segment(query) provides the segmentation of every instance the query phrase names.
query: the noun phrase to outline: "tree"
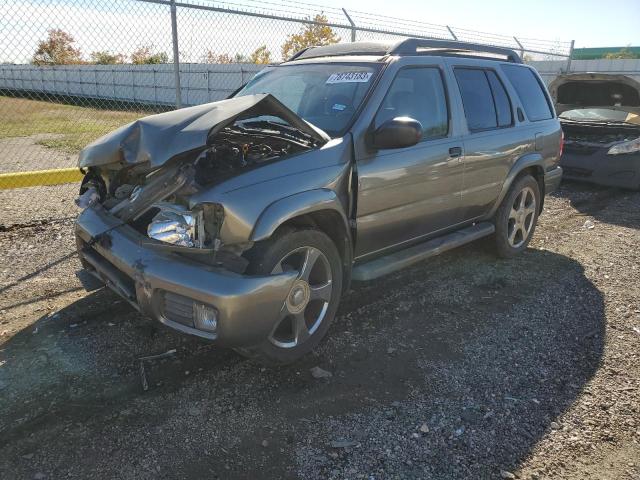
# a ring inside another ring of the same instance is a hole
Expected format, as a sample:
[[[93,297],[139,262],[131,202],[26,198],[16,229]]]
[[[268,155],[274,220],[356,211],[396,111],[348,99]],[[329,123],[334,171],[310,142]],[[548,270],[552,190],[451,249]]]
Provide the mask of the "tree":
[[[204,63],[215,64],[228,64],[233,63],[232,57],[227,53],[218,54],[212,51],[213,50],[208,50],[205,54],[203,59]]]
[[[626,47],[617,52],[607,53],[604,58],[609,59],[635,59],[640,58],[640,55],[633,52],[628,47]]]
[[[203,58],[204,63],[215,64],[222,64],[245,63],[250,63],[251,61],[249,57],[240,53],[237,53],[233,56],[227,53],[218,54],[211,50],[206,52]]]
[[[131,55],[131,62],[134,64],[157,64],[168,63],[168,56],[166,52],[154,52],[154,45],[148,45],[137,48]]]
[[[32,59],[32,63],[39,65],[54,65],[77,64],[82,63],[81,50],[74,47],[75,40],[72,35],[60,29],[52,29],[48,31],[48,36],[46,40],[40,41]]]
[[[122,64],[125,63],[126,56],[122,54],[117,54],[106,51],[97,51],[91,53],[91,62],[95,64],[102,65]]]
[[[328,21],[327,17],[323,14],[317,14],[312,20],[317,23],[309,24],[305,24],[298,33],[289,35],[282,47],[282,59],[286,60],[299,50],[307,47],[328,45],[340,42],[340,39],[335,33],[330,26],[326,25]]]
[[[266,45],[262,45],[255,50],[250,56],[251,63],[258,64],[267,64],[271,63],[271,52],[268,50]]]

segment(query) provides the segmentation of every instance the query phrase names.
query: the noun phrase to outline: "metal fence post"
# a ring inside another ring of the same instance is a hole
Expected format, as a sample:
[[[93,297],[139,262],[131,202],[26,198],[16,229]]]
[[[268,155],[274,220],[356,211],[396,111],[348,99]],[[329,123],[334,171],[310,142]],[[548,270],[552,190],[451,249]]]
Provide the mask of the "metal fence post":
[[[345,8],[342,8],[342,10],[349,23],[351,26],[351,42],[355,42],[356,40],[356,26],[355,24],[347,12]]]
[[[447,29],[451,35],[453,39],[457,41],[458,39],[458,38],[453,31],[447,24],[446,27]]]
[[[524,61],[524,48],[520,41],[516,38],[518,37],[513,36],[514,40],[518,46],[520,50],[520,56],[523,61]]]
[[[182,104],[180,77],[179,51],[178,46],[177,19],[175,0],[171,0],[171,4],[170,8],[171,14],[171,25],[173,49],[173,61],[174,67],[176,107],[177,109],[181,108]]]
[[[573,53],[574,51],[575,40],[571,40],[569,55],[567,59],[566,69],[566,73],[570,73],[571,66]]]

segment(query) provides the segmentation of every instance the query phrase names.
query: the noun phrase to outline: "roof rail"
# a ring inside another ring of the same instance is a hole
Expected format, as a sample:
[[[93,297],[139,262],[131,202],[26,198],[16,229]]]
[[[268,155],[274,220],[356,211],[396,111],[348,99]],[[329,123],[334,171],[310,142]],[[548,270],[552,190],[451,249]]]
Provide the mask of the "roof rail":
[[[379,42],[360,41],[362,42],[345,43],[341,43],[322,46],[317,46],[307,47],[297,52],[287,61],[291,61],[297,59],[314,58],[326,56],[359,55],[377,55],[382,56],[387,54],[388,50],[396,44],[389,42]]]
[[[396,43],[388,52],[388,54],[395,55],[413,55],[422,53],[421,49],[434,50],[428,53],[436,54],[438,50],[447,53],[453,53],[457,52],[464,53],[470,52],[487,53],[503,56],[510,62],[515,63],[523,63],[520,57],[514,50],[506,48],[480,44],[458,41],[422,39],[414,38],[409,38]]]
[[[295,53],[288,61],[329,56],[358,55],[423,55],[427,54],[440,55],[486,53],[505,57],[507,61],[514,63],[523,63],[518,54],[513,50],[507,48],[457,41],[430,39],[409,38],[393,43],[380,41],[345,43],[323,46],[307,47]]]

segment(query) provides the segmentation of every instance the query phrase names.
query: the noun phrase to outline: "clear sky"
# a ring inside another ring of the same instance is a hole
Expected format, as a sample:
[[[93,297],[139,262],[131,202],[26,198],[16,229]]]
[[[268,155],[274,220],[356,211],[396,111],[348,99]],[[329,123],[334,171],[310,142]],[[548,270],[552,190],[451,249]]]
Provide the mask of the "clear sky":
[[[640,0],[450,0],[351,0],[342,2],[338,0],[325,0],[326,5],[367,12],[405,18],[439,24],[445,24],[487,32],[543,39],[576,40],[576,47],[640,45]]]
[[[311,17],[323,10],[333,24],[348,24],[340,8],[350,11],[357,25],[403,33],[407,35],[428,35],[451,39],[444,25],[488,33],[484,37],[472,32],[457,31],[461,40],[491,43],[518,48],[513,42],[514,35],[520,38],[528,51],[568,53],[568,41],[574,39],[577,47],[640,45],[640,0],[331,0],[209,0],[182,0],[186,3],[232,8],[281,15],[291,18]],[[62,29],[72,35],[85,60],[90,59],[90,52],[107,51],[130,55],[134,49],[150,45],[158,51],[171,53],[171,25],[168,5],[130,0],[0,0],[0,62],[23,63],[30,61],[39,41],[45,39],[49,29]],[[180,53],[182,62],[200,62],[210,52],[233,55],[237,53],[247,55],[264,44],[272,54],[272,60],[279,61],[281,48],[287,36],[300,30],[301,24],[180,7],[178,11],[178,32]],[[358,32],[357,40],[386,39],[380,33]],[[350,29],[335,27],[335,33],[345,42],[350,38]],[[388,41],[398,36],[387,36]]]

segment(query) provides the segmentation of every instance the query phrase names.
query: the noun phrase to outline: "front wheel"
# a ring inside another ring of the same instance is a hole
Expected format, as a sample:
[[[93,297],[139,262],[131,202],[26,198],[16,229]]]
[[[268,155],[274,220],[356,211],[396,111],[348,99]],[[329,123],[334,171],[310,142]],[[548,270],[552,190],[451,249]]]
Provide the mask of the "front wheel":
[[[496,231],[494,236],[496,250],[499,256],[506,258],[511,258],[526,249],[535,231],[540,205],[540,189],[538,183],[532,176],[527,174],[516,179],[506,195],[495,216],[495,223]]]
[[[342,285],[342,263],[336,247],[328,236],[317,230],[306,229],[284,231],[276,234],[273,238],[254,246],[249,254],[250,260],[249,273],[260,275],[281,273],[285,271],[297,271],[297,277],[282,305],[279,315],[269,336],[259,345],[238,349],[239,353],[265,364],[274,365],[291,363],[312,350],[325,335],[336,312],[341,295]]]

